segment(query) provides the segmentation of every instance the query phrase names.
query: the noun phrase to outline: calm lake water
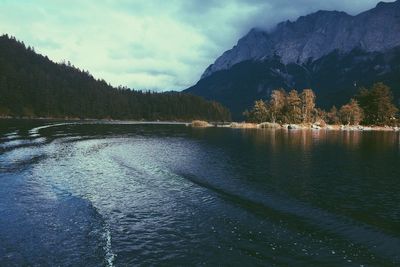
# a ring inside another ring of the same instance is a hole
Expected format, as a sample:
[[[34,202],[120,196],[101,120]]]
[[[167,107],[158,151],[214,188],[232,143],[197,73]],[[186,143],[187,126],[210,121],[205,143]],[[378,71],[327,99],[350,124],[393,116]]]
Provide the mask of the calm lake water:
[[[190,266],[204,265],[247,266],[400,266],[400,133],[388,132],[342,132],[220,129],[192,129],[183,125],[146,125],[123,123],[67,123],[2,120],[0,124],[0,266],[28,265],[95,266],[169,265]]]

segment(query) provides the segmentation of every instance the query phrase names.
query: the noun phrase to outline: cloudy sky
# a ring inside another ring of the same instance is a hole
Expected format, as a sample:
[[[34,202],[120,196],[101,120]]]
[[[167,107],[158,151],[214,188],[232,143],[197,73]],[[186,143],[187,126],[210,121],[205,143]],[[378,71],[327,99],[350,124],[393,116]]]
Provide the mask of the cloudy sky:
[[[272,28],[275,24],[283,20],[292,19],[320,9],[345,11],[351,14],[355,14],[373,7],[380,1],[373,0],[219,0],[47,0],[0,0],[0,33],[7,33],[34,47],[37,52],[47,55],[56,62],[68,60],[81,69],[89,70],[96,78],[102,78],[113,85],[121,85],[136,89],[163,90],[180,90],[188,87],[196,82],[206,67],[210,64],[224,51],[232,47],[252,27]]]

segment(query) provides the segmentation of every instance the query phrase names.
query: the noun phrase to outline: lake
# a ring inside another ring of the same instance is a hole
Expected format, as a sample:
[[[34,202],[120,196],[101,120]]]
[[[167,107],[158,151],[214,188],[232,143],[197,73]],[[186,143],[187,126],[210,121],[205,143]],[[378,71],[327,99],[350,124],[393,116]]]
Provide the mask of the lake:
[[[40,265],[83,266],[169,265],[190,266],[400,266],[400,133],[390,132],[362,132],[241,129],[216,128],[196,129],[180,125],[146,124],[122,122],[58,122],[2,120],[0,124],[0,266]]]

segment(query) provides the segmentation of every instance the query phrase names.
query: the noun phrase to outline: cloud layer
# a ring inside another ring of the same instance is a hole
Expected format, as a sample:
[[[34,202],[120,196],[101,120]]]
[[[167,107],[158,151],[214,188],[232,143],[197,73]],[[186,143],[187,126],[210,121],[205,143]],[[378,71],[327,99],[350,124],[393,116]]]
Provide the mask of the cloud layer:
[[[45,0],[0,0],[0,33],[7,33],[15,36],[29,45],[34,46],[36,51],[49,56],[54,61],[68,60],[81,69],[89,70],[96,78],[101,78],[116,86],[121,85],[136,89],[165,90],[182,90],[194,84],[206,67],[210,64],[224,51],[231,48],[237,40],[253,27],[271,28],[278,22],[289,19],[293,20],[300,16],[320,9],[345,11],[351,14],[355,14],[373,7],[377,4],[377,0],[263,0],[205,0],[199,1],[177,0],[105,0],[101,1],[93,0],[80,1],[76,0],[63,1]]]

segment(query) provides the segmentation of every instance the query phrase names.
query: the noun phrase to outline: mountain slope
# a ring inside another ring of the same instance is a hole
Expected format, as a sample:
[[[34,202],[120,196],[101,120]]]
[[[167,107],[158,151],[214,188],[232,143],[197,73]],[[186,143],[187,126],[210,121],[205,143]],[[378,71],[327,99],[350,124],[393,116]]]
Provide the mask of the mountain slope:
[[[288,90],[295,88],[300,90],[304,88],[313,88],[317,94],[317,102],[320,106],[328,108],[332,104],[341,105],[356,92],[358,87],[363,85],[367,86],[375,82],[382,81],[393,87],[396,99],[400,96],[400,70],[400,0],[392,3],[380,3],[375,8],[355,16],[351,16],[343,12],[331,11],[320,11],[307,16],[301,17],[296,22],[282,22],[273,31],[269,32],[257,29],[253,29],[244,37],[240,40],[236,46],[219,57],[214,64],[207,68],[199,82],[185,91],[210,99],[219,101],[231,109],[234,118],[239,119],[243,110],[249,107],[255,99],[268,98],[271,90],[281,87]]]
[[[125,88],[114,88],[102,80],[96,80],[88,72],[82,71],[68,64],[57,64],[51,61],[46,57],[36,54],[31,48],[3,34],[0,38],[0,116],[54,117],[61,118],[67,117],[80,118],[97,118],[163,120],[188,120],[195,119],[218,120],[230,120],[229,111],[218,103],[206,101],[199,97],[176,92],[162,93],[154,93],[135,91]]]
[[[220,102],[231,109],[233,118],[240,119],[243,111],[251,106],[256,99],[268,99],[271,91],[277,88],[283,88],[287,90],[295,88],[301,90],[305,88],[311,88],[317,93],[317,103],[320,107],[328,108],[334,105],[342,105],[355,94],[360,86],[369,86],[376,82],[381,81],[392,87],[396,101],[400,99],[400,46],[384,53],[376,52],[367,52],[357,49],[345,54],[335,51],[315,61],[304,64],[289,63],[284,65],[278,57],[269,60],[259,61],[245,61],[237,64],[227,70],[220,71],[199,81],[196,85],[186,90],[187,92],[203,96],[207,99],[212,99]]]

